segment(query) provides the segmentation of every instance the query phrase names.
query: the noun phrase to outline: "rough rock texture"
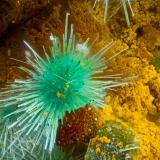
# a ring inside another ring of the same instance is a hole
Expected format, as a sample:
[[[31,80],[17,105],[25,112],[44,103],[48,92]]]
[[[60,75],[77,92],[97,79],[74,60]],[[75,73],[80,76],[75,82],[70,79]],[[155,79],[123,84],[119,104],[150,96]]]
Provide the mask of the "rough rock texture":
[[[47,24],[48,22],[47,20],[50,15],[53,11],[54,10],[55,15],[58,19],[56,12],[55,5],[57,8],[56,1],[57,0],[52,0],[55,2],[54,3],[50,1],[46,0],[39,0],[31,1],[33,0],[25,1],[19,1],[15,0],[11,1],[4,0],[5,3],[0,2],[0,4],[2,3],[2,5],[0,5],[0,26],[1,33],[5,33],[0,39],[0,81],[1,83],[5,82],[12,81],[16,78],[22,75],[23,77],[24,73],[20,71],[17,67],[23,64],[23,63],[14,60],[10,58],[12,58],[20,60],[25,60],[25,52],[27,49],[23,43],[23,40],[26,40],[35,47],[40,45],[40,47],[38,48],[42,48],[42,43],[47,39],[48,41],[48,36],[51,32],[47,30],[47,26],[45,29],[42,29],[44,23]],[[47,34],[46,39],[44,37],[46,36],[41,37],[42,33],[40,32],[43,32],[43,36],[46,32]],[[12,26],[12,18],[17,20],[14,20],[14,24]],[[16,4],[19,3],[19,7],[14,5],[18,5]],[[7,10],[7,9],[10,5],[11,8]],[[33,45],[35,41],[37,45]],[[38,43],[40,40],[41,44]]]
[[[51,2],[48,0],[13,0],[1,0],[0,3],[0,36],[9,28],[7,27],[11,28],[16,25],[23,21],[23,22],[27,20],[37,13],[38,10],[43,8],[44,7]]]

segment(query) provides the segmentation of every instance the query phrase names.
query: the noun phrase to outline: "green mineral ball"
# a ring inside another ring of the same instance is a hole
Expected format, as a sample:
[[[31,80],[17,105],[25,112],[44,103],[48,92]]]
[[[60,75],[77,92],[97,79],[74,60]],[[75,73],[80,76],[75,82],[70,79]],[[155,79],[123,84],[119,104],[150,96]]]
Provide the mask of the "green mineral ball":
[[[91,139],[85,156],[85,160],[134,160],[136,157],[138,149],[138,144],[136,136],[132,130],[127,127],[123,124],[119,122],[111,121],[106,121],[106,122],[98,132],[95,138]]]

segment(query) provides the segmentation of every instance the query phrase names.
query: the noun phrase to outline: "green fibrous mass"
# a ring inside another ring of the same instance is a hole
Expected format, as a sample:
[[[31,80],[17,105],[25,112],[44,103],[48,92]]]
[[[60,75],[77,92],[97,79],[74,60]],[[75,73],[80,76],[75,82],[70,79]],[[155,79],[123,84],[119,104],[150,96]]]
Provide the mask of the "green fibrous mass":
[[[7,119],[12,116],[17,117],[7,128],[9,129],[16,128],[16,131],[20,137],[31,137],[34,141],[34,146],[38,146],[42,144],[45,150],[52,152],[56,140],[56,136],[59,120],[63,120],[65,113],[74,111],[89,104],[95,107],[103,107],[106,93],[108,89],[124,84],[125,83],[110,80],[118,76],[116,75],[106,75],[102,72],[107,68],[105,59],[103,56],[109,46],[106,46],[96,53],[91,55],[88,53],[89,49],[87,46],[88,40],[84,43],[80,44],[75,44],[73,29],[73,25],[71,25],[70,34],[68,38],[68,13],[66,17],[65,31],[63,35],[63,42],[60,46],[60,42],[57,37],[51,36],[52,45],[51,48],[51,54],[49,54],[44,50],[45,58],[43,58],[36,52],[33,49],[26,41],[24,41],[27,46],[32,52],[32,56],[27,58],[28,67],[19,67],[28,74],[28,78],[24,80],[24,79],[15,80],[15,82],[10,85],[10,90],[8,90],[1,92],[0,108],[3,110],[8,109],[13,106],[17,107],[4,118]]]

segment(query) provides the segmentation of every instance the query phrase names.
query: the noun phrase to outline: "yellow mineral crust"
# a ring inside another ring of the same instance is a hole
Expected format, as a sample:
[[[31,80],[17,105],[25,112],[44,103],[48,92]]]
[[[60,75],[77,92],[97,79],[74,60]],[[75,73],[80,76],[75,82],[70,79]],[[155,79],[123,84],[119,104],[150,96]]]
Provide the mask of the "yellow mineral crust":
[[[159,160],[160,158],[160,144],[160,129],[155,123],[147,121],[146,119],[142,119],[136,122],[132,127],[138,135],[139,137],[140,146],[139,157],[138,159],[141,160],[150,160],[154,159],[155,160]]]
[[[157,72],[153,66],[151,65],[149,65],[149,63],[146,59],[142,59],[138,57],[125,56],[128,54],[132,55],[131,54],[133,53],[134,55],[134,52],[130,50],[126,52],[124,57],[124,54],[119,56],[116,58],[111,62],[112,68],[113,71],[115,72],[122,73],[125,77],[130,76],[134,76],[132,75],[138,76],[138,81],[140,81],[145,84],[149,82],[149,81],[153,79],[157,76]]]
[[[131,26],[127,28],[125,24],[126,24],[125,21],[124,14],[121,14],[122,8],[121,9],[117,14],[110,19],[109,23],[109,27],[111,32],[116,38],[121,40],[127,44],[130,48],[141,48],[142,44],[146,50],[154,52],[159,48],[160,44],[160,35],[159,27],[160,15],[160,1],[158,0],[142,0],[140,1],[132,1],[132,6],[134,13],[134,17],[130,16],[130,19],[132,24]],[[143,58],[144,54],[144,53],[140,54]]]
[[[160,17],[160,9],[159,11],[160,1],[158,0],[146,0],[148,1],[144,0],[140,0],[142,1],[134,1],[133,0],[132,5],[135,15],[133,18],[134,23],[136,23],[142,25],[146,25],[158,22]]]
[[[148,114],[156,114],[157,112],[156,106],[153,104],[152,103],[153,100],[151,95],[150,93],[149,86],[143,84],[142,82],[136,81],[137,82],[133,82],[127,86],[125,86],[119,89],[117,89],[117,91],[110,94],[110,98],[108,95],[108,99],[111,99],[107,102],[112,106],[113,106],[113,110],[116,114],[120,116],[120,113],[122,109],[123,111],[121,112],[136,112],[140,113],[144,116],[146,116]],[[120,111],[116,108],[120,106],[122,108]],[[126,118],[125,116],[124,118]]]
[[[151,122],[147,119],[149,115],[157,116],[159,114],[160,104],[160,74],[155,69],[152,65],[150,65],[146,59],[142,59],[137,57],[132,57],[121,55],[112,61],[113,70],[120,71],[126,75],[124,76],[135,75],[139,76],[135,80],[131,81],[128,86],[126,86],[119,88],[114,92],[110,92],[106,99],[106,103],[109,105],[102,111],[100,111],[101,115],[102,121],[109,120],[123,121],[129,125],[138,135],[140,148],[139,149],[138,160],[150,160],[154,159],[159,160],[160,158],[160,146],[159,148],[160,140],[160,128],[153,122]],[[129,55],[134,52],[130,52],[126,52]]]
[[[117,88],[115,92],[109,92],[110,100],[107,104],[111,104],[116,113],[116,108],[117,106],[121,106],[124,110],[130,112],[130,111],[135,112],[141,113],[143,116],[147,116],[148,114],[155,115],[159,114],[160,104],[160,74],[158,70],[156,70],[154,66],[150,64],[146,58],[139,57],[139,53],[136,57],[136,49],[130,49],[113,59],[109,65],[111,66],[113,72],[120,73],[122,73],[124,77],[129,77],[136,76],[127,81],[130,83],[126,86],[119,88]]]

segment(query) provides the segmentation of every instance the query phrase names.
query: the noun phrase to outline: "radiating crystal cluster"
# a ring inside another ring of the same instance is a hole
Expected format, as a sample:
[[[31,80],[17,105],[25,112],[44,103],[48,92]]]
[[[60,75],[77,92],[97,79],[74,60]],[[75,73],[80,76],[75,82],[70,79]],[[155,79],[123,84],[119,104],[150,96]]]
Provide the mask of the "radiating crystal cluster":
[[[88,40],[82,45],[75,43],[73,30],[73,26],[71,23],[70,35],[68,35],[68,19],[69,13],[66,17],[65,31],[62,39],[62,45],[57,36],[50,36],[52,43],[50,56],[44,48],[45,58],[42,58],[25,40],[24,42],[32,52],[32,56],[26,57],[26,66],[19,68],[28,74],[28,79],[16,79],[15,82],[10,84],[8,90],[1,92],[0,106],[2,110],[8,110],[13,109],[13,111],[8,113],[7,115],[3,117],[6,121],[13,116],[16,118],[7,126],[7,131],[16,128],[16,136],[23,137],[28,137],[33,139],[34,143],[33,147],[43,144],[44,149],[52,153],[52,150],[56,141],[56,136],[59,120],[63,120],[65,113],[74,111],[88,104],[97,107],[103,107],[106,93],[110,88],[125,84],[125,83],[115,81],[111,80],[118,75],[106,75],[102,72],[107,68],[106,63],[106,59],[102,57],[112,43],[112,42],[96,53],[91,55],[84,51],[84,45],[87,49]],[[1,154],[5,154],[2,149]],[[16,143],[16,139],[15,141],[12,143]]]

